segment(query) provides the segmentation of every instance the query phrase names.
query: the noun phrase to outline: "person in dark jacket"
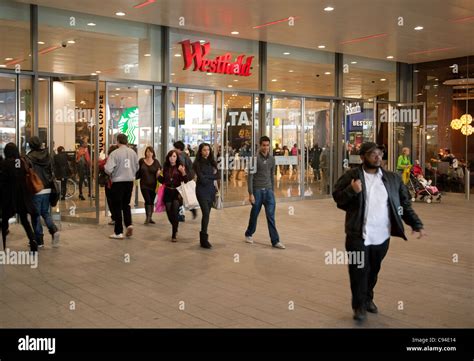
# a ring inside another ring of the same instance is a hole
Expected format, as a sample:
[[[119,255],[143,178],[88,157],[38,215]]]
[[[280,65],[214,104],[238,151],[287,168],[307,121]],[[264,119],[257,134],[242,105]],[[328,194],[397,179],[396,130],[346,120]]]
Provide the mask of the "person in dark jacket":
[[[419,238],[425,235],[422,222],[411,207],[411,198],[406,187],[403,183],[400,175],[385,170],[381,167],[383,155],[381,148],[377,144],[369,142],[362,145],[359,152],[363,165],[351,169],[339,178],[335,186],[333,197],[338,207],[346,212],[345,222],[346,244],[346,249],[352,260],[356,259],[360,262],[353,261],[349,263],[349,270],[352,298],[353,318],[358,321],[363,321],[366,317],[366,312],[377,313],[378,309],[373,301],[374,291],[382,261],[388,250],[390,236],[400,237],[407,241],[402,220],[413,229],[412,233],[419,232]]]
[[[208,228],[210,213],[216,194],[216,189],[214,181],[218,179],[217,163],[214,158],[212,150],[208,143],[202,143],[199,146],[196,158],[193,165],[193,169],[197,177],[196,186],[196,195],[201,209],[202,215],[200,238],[200,245],[204,248],[211,248],[212,246],[208,240]]]
[[[311,167],[313,168],[314,178],[316,181],[321,179],[320,170],[320,156],[323,150],[322,149],[319,145],[320,144],[315,144],[312,150],[311,151]]]
[[[67,154],[63,146],[59,146],[57,149],[57,154],[53,156],[54,166],[54,172],[56,179],[61,180],[61,200],[65,200],[66,193],[67,189],[67,181],[69,177],[70,177],[72,173],[69,164]]]
[[[139,166],[136,178],[140,180],[140,189],[145,203],[146,217],[145,224],[156,224],[152,219],[154,202],[156,196],[157,178],[161,169],[161,164],[156,158],[155,152],[152,146],[147,146],[145,150],[145,157],[139,160]]]
[[[34,231],[27,216],[28,214],[33,218],[37,213],[32,200],[33,195],[29,193],[26,184],[26,168],[25,163],[20,157],[19,151],[17,147],[14,143],[8,143],[4,149],[5,158],[0,165],[0,183],[2,219],[2,233],[3,247],[5,250],[6,244],[6,238],[8,233],[9,219],[17,214],[29,240],[30,249],[33,253],[37,251],[37,244]]]
[[[169,221],[172,226],[172,242],[177,242],[177,237],[176,239],[179,222],[180,195],[177,189],[183,182],[187,183],[188,179],[184,165],[183,165],[176,150],[170,150],[166,156],[162,174],[158,176],[158,181],[165,186],[163,200],[165,204],[167,216]]]
[[[89,148],[87,141],[83,140],[80,145],[76,152],[76,160],[77,168],[79,176],[79,200],[85,200],[85,197],[83,195],[83,184],[87,181],[88,193],[88,197],[90,198],[92,197],[91,192],[91,177],[90,173],[91,165],[91,160]]]
[[[193,162],[185,151],[185,146],[183,142],[181,141],[176,141],[173,145],[180,159],[181,165],[182,163],[185,168],[185,170],[189,180],[194,180],[195,176],[193,169]],[[195,209],[192,209],[191,211],[194,220],[197,216],[197,210]]]
[[[43,227],[41,223],[41,217],[43,218],[52,237],[52,243],[54,247],[57,247],[59,243],[59,231],[52,218],[50,211],[50,197],[52,185],[54,178],[52,160],[47,149],[46,148],[42,148],[40,140],[36,135],[30,139],[29,143],[31,150],[27,155],[27,159],[31,163],[34,170],[38,175],[43,183],[44,189],[33,196],[33,202],[37,211],[37,215],[32,220],[37,242],[39,247],[43,247],[44,243]]]

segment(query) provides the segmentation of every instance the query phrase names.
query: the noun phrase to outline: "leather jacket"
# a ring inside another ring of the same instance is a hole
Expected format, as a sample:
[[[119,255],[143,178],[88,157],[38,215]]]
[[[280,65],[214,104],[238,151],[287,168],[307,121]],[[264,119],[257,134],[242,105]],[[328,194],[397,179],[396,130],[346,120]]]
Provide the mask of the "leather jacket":
[[[333,197],[337,204],[337,207],[346,211],[345,226],[345,232],[348,238],[353,239],[362,239],[362,232],[364,221],[366,198],[366,188],[362,166],[359,166],[348,171],[340,177],[336,183]],[[405,234],[402,220],[416,232],[423,228],[423,224],[411,206],[411,197],[406,187],[401,178],[398,174],[381,169],[383,174],[382,179],[388,194],[389,209],[389,213],[391,225],[391,236],[407,239]],[[352,188],[351,183],[352,179],[360,179],[362,183],[362,192],[356,193]]]

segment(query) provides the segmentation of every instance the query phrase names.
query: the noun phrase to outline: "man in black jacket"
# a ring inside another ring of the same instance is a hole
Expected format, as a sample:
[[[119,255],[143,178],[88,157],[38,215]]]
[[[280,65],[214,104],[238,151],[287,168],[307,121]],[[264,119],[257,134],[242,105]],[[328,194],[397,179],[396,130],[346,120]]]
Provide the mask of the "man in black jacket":
[[[354,262],[349,262],[349,271],[352,295],[352,305],[355,320],[362,321],[366,319],[366,312],[377,313],[377,308],[373,301],[373,291],[376,284],[382,261],[388,250],[390,236],[400,237],[407,241],[402,220],[413,229],[412,233],[419,232],[419,238],[425,235],[422,222],[411,207],[410,196],[406,187],[398,174],[381,169],[383,153],[381,147],[374,143],[368,142],[362,145],[359,153],[363,162],[362,166],[351,169],[339,178],[335,186],[333,197],[338,207],[346,212],[345,224],[346,242],[346,251],[350,254],[358,254],[353,259],[363,260],[358,264]]]

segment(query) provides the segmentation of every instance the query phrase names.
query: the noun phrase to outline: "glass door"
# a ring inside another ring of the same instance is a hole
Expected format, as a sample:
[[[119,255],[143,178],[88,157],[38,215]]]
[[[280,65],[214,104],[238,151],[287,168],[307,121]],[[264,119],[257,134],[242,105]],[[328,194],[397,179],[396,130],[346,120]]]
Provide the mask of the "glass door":
[[[222,118],[223,122],[222,141],[221,141],[223,152],[219,152],[219,165],[222,170],[223,192],[223,199],[226,205],[238,204],[242,204],[248,201],[248,174],[253,165],[254,159],[254,136],[255,116],[254,112],[255,98],[252,94],[248,94],[235,92],[233,93],[225,92],[223,95],[223,114]]]
[[[331,118],[331,103],[327,101],[320,101],[312,99],[304,99],[304,144],[303,149],[304,153],[304,197],[313,197],[319,195],[328,195],[330,191],[331,148],[332,125]]]
[[[38,135],[49,148],[51,154],[55,160],[55,172],[57,180],[64,192],[53,212],[61,214],[61,219],[78,222],[98,222],[99,210],[98,200],[99,190],[97,182],[97,167],[99,152],[97,119],[100,105],[99,96],[99,85],[97,77],[54,77],[40,82],[39,89],[39,114]],[[65,155],[67,161],[63,163],[58,161]],[[50,103],[46,100],[50,98]]]
[[[11,142],[18,144],[17,139],[17,120],[16,122],[17,115],[16,76],[13,76],[0,74],[0,155],[4,157],[4,149],[6,145]]]
[[[303,175],[303,154],[301,150],[302,138],[302,99],[298,98],[276,97],[272,97],[272,117],[271,136],[273,153],[277,164],[275,178],[275,198],[301,197],[301,182]]]

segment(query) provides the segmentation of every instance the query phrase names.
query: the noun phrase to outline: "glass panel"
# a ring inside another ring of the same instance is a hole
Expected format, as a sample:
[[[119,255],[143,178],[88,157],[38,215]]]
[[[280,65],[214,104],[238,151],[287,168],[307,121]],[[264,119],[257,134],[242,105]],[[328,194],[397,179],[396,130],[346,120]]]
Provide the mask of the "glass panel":
[[[331,136],[330,103],[307,99],[305,102],[305,118],[304,141],[305,187],[304,195],[308,197],[313,196],[318,194],[325,195],[329,194],[329,187],[330,153]]]
[[[129,147],[133,149],[137,152],[139,158],[144,157],[144,153],[147,146],[152,145],[152,100],[152,86],[117,83],[107,83],[108,95],[108,105],[111,116],[112,138],[109,143],[115,144],[117,135],[121,133],[126,134],[128,138]],[[132,202],[136,208],[143,208],[144,205],[142,196],[138,186],[136,184],[132,198]]]
[[[50,102],[51,98],[50,89],[50,78],[39,78],[38,88],[39,92],[38,99],[38,135],[40,139],[47,145],[49,141],[48,133],[50,118]],[[73,99],[71,108],[73,112],[75,108],[75,99]],[[28,143],[26,146],[26,152],[30,151]]]
[[[345,102],[343,103],[345,118],[345,136],[344,159],[343,167],[347,168],[355,166],[361,163],[359,153],[360,147],[362,143],[375,140],[374,112],[374,103],[362,102]]]
[[[96,121],[95,109],[96,105],[96,81],[70,80],[66,81],[54,79],[52,85],[52,98],[53,116],[51,128],[52,146],[56,166],[55,173],[61,185],[63,199],[58,203],[58,210],[64,216],[96,219],[95,186],[94,182],[95,176],[94,170],[95,152],[94,132]],[[40,82],[40,88],[43,88],[43,96],[47,99],[47,88],[49,81]],[[39,114],[44,117],[44,124],[49,124],[46,107]],[[41,127],[39,134],[48,135],[48,129]],[[65,163],[60,162],[64,153]]]
[[[39,70],[58,73],[85,75],[95,74],[122,79],[161,80],[161,31],[159,26],[155,25],[116,19],[50,8],[40,7],[38,16],[39,26]]]
[[[301,150],[299,146],[301,139],[301,99],[283,98],[273,97],[272,114],[273,122],[272,137],[273,153],[276,157],[275,194],[278,197],[295,197],[300,196],[300,169],[302,157]]]
[[[251,165],[252,157],[252,128],[253,124],[252,113],[252,95],[233,93],[224,93],[224,114],[225,118],[224,133],[224,143],[225,147],[224,158],[222,160],[224,171],[224,198],[225,202],[243,202],[248,200],[248,192],[247,183],[248,169]]]
[[[162,105],[162,91],[161,87],[155,87],[154,90],[155,99],[154,108],[154,147],[156,154],[157,159],[163,164],[164,156],[162,153],[162,111],[161,107]]]
[[[28,4],[21,4],[11,1],[0,1],[0,69],[5,68],[10,69],[27,70],[31,70],[32,66],[30,34],[30,9]]]
[[[268,44],[267,52],[268,60],[268,72],[267,81],[268,90],[276,92],[288,92],[315,95],[333,96],[335,92],[335,79],[334,75],[335,67],[335,57],[333,53],[276,44]]]
[[[20,112],[19,116],[20,136],[20,151],[22,154],[26,154],[26,147],[33,133],[33,109],[32,86],[32,79],[29,77],[20,77]]]
[[[171,104],[171,108],[169,109],[169,113],[170,119],[169,117],[168,132],[168,138],[167,151],[173,149],[173,145],[177,140],[178,113],[177,96],[177,92],[176,88],[171,88],[169,91],[169,97]]]
[[[4,156],[3,150],[6,144],[12,142],[16,143],[16,81],[14,77],[4,76],[0,75],[0,156]]]
[[[375,98],[379,100],[396,100],[396,62],[373,59],[348,55],[343,55],[343,96],[351,98],[362,98],[364,99]]]
[[[194,155],[197,151],[198,145],[204,142],[214,144],[215,118],[215,94],[211,91],[206,91],[179,89],[178,126],[178,139],[184,143],[190,154],[192,160],[194,160]]]
[[[171,56],[171,82],[181,84],[205,85],[211,87],[225,87],[239,89],[258,89],[258,42],[249,40],[229,38],[207,34],[202,34],[173,29],[170,36]],[[186,50],[190,55],[189,63],[186,63]],[[201,56],[191,59],[198,51]],[[184,51],[182,41],[190,41],[184,44]]]

